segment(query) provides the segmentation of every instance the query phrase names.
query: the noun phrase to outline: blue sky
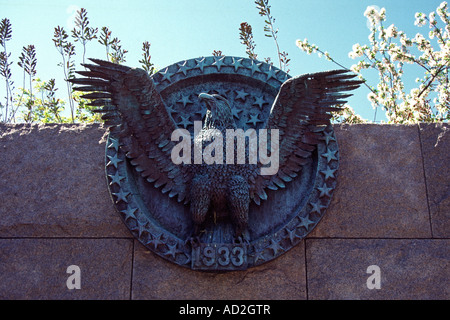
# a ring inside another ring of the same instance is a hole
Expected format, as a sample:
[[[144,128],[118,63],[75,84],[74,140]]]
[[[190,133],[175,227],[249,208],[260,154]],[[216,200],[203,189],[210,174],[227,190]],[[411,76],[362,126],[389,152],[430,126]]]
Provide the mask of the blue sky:
[[[65,86],[61,68],[56,65],[60,62],[60,57],[52,42],[54,27],[61,26],[68,30],[73,27],[73,14],[77,8],[86,8],[92,27],[107,26],[128,52],[126,56],[126,66],[139,67],[142,41],[150,41],[152,62],[159,68],[187,59],[210,55],[215,50],[221,50],[225,55],[246,56],[244,46],[239,42],[239,24],[245,21],[252,25],[257,54],[261,61],[269,55],[274,60],[276,56],[276,49],[272,39],[264,36],[264,20],[258,13],[253,0],[192,0],[188,1],[174,0],[119,1],[115,0],[100,1],[0,0],[0,19],[10,18],[13,30],[13,39],[7,43],[8,49],[12,54],[14,80],[16,88],[22,84],[22,73],[16,63],[24,45],[35,44],[37,53],[37,76],[43,80],[55,78],[61,97],[65,100]],[[412,37],[418,32],[426,35],[429,30],[427,26],[420,28],[414,26],[414,14],[419,11],[427,14],[436,9],[441,0],[282,0],[271,0],[271,13],[276,18],[275,25],[279,30],[279,41],[280,49],[289,53],[291,60],[289,68],[291,76],[338,68],[335,64],[314,55],[309,56],[296,47],[295,40],[305,38],[331,54],[338,61],[348,67],[357,62],[347,57],[354,43],[367,44],[368,40],[367,20],[363,15],[367,6],[374,5],[387,11],[387,27],[392,23]],[[362,86],[349,100],[349,104],[366,119],[372,120],[374,112],[366,97],[369,91]],[[94,41],[87,46],[87,57],[105,58],[104,48]],[[82,49],[77,42],[76,63],[81,62]],[[4,85],[0,85],[0,97],[5,97]],[[377,120],[384,120],[383,112],[378,112]],[[415,79],[417,75],[411,75],[410,79]]]

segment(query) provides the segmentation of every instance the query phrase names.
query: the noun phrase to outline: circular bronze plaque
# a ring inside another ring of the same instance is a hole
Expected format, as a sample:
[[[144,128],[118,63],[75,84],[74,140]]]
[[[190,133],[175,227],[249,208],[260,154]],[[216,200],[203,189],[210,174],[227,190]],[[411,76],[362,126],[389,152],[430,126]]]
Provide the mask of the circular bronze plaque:
[[[271,260],[286,252],[301,241],[319,222],[330,202],[335,185],[338,166],[338,147],[332,126],[328,125],[322,128],[320,141],[312,155],[312,161],[303,167],[300,173],[289,182],[280,182],[278,190],[267,190],[267,200],[258,204],[252,202],[250,206],[248,226],[249,240],[245,243],[235,243],[231,223],[212,220],[202,232],[198,243],[194,244],[190,240],[194,226],[189,213],[189,206],[178,202],[141,177],[120,149],[120,137],[110,132],[106,147],[106,174],[112,199],[125,224],[141,243],[156,254],[179,265],[194,269],[210,271],[242,270]],[[288,74],[269,64],[245,58],[224,56],[220,57],[203,57],[179,62],[164,68],[152,76],[154,82],[165,103],[168,112],[179,127],[193,132],[194,121],[202,121],[207,110],[198,97],[200,93],[218,94],[226,98],[231,106],[237,127],[246,130],[250,128],[260,129],[269,115],[271,107],[282,83],[290,78]]]

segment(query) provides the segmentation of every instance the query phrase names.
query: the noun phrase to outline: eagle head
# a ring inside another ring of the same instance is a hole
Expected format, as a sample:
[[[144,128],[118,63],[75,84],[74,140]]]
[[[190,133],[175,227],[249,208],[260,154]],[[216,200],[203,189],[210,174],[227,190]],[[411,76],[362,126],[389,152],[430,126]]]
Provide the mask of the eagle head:
[[[204,126],[206,128],[214,128],[218,129],[235,128],[236,126],[233,117],[232,111],[230,106],[227,100],[223,97],[217,94],[213,94],[201,93],[198,98],[205,103],[207,109]]]

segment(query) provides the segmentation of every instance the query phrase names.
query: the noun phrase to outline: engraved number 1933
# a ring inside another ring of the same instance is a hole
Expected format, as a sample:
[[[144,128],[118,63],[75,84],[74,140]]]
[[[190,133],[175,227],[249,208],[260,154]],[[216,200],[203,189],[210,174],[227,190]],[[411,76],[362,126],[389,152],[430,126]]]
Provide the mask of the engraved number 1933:
[[[206,245],[202,245],[193,249],[193,255],[194,267],[200,268],[213,269],[218,269],[234,267],[239,268],[243,266],[246,262],[246,253],[244,247],[239,246],[221,245],[215,246]]]

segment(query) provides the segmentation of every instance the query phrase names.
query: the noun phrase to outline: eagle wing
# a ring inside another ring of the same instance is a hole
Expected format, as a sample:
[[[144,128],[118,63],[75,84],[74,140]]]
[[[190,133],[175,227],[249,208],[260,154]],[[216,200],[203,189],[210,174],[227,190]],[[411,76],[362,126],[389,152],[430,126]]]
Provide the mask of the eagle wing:
[[[103,113],[102,118],[112,133],[117,133],[120,139],[120,147],[131,161],[135,168],[148,182],[153,183],[157,188],[162,187],[162,193],[168,193],[169,197],[177,196],[178,202],[189,202],[186,183],[190,179],[186,166],[177,166],[171,160],[171,151],[174,145],[171,139],[172,132],[177,128],[173,120],[166,109],[164,103],[151,78],[144,70],[132,68],[97,59],[89,59],[96,64],[82,64],[89,70],[76,72],[85,77],[72,79],[71,82],[80,86],[73,89],[79,91],[92,92],[81,96],[92,100],[89,105],[103,107],[94,111]]]
[[[290,181],[297,176],[302,167],[310,161],[311,154],[315,149],[321,138],[324,125],[330,124],[331,112],[341,110],[337,105],[346,103],[344,99],[352,95],[340,93],[358,88],[362,81],[352,80],[356,75],[350,74],[345,70],[334,70],[330,71],[302,75],[289,79],[283,83],[273,104],[268,118],[265,124],[265,129],[279,129],[279,143],[278,147],[279,157],[279,171],[273,175],[260,175],[259,172],[254,174],[250,187],[250,198],[259,204],[261,200],[267,200],[266,188],[274,190],[285,187],[285,183]]]

